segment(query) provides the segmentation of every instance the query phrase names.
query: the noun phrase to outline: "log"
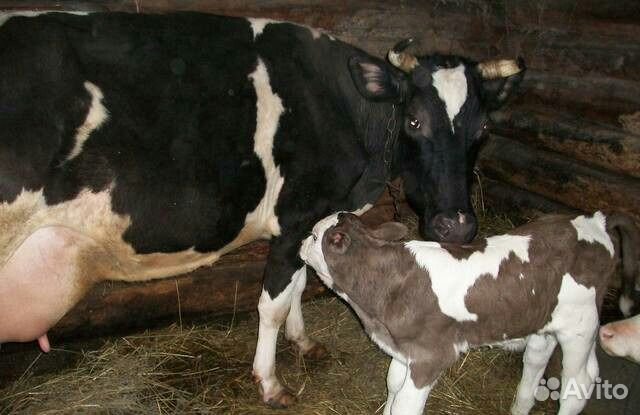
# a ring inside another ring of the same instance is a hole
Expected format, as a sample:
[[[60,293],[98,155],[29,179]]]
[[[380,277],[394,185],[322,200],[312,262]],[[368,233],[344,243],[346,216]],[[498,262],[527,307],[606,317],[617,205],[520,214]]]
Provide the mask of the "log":
[[[262,288],[262,274],[268,252],[268,242],[260,241],[242,247],[230,254],[222,257],[219,262],[210,267],[202,267],[190,273],[177,277],[134,283],[108,281],[97,284],[50,332],[51,338],[79,338],[96,334],[105,335],[117,332],[126,332],[138,328],[146,328],[171,321],[182,323],[206,314],[222,314],[254,310]],[[306,292],[306,297],[323,292],[321,284],[314,278],[310,278]]]
[[[573,76],[551,73],[547,73],[535,70],[528,70],[519,93],[519,98],[514,100],[513,104],[520,105],[531,103],[555,109],[561,108],[572,112],[577,116],[607,123],[611,125],[618,125],[618,115],[632,113],[640,110],[640,82],[599,76]]]
[[[609,126],[582,119],[571,113],[564,113],[553,108],[527,107],[518,106],[509,110],[495,113],[492,117],[495,123],[494,132],[501,136],[511,137],[529,145],[557,152],[572,159],[601,167],[608,170],[633,177],[640,178],[640,136],[624,130],[620,127]]]
[[[588,20],[569,24],[565,23],[559,27],[547,24],[542,24],[532,21],[522,26],[517,26],[514,31],[520,47],[527,56],[531,56],[530,61],[537,70],[575,76],[582,74],[597,74],[601,76],[623,79],[639,80],[640,58],[638,54],[640,47],[637,41],[637,37],[640,33],[640,27],[636,27],[632,33],[612,32],[610,27],[601,25],[601,31],[591,31],[588,25],[593,26],[593,21]],[[533,31],[537,36],[532,36]],[[603,31],[604,27],[609,30]]]
[[[495,135],[491,135],[486,145],[482,150],[479,157],[479,166],[483,174],[490,178],[534,193],[556,202],[581,210],[591,211],[601,209],[609,212],[620,211],[629,214],[640,224],[640,180],[587,166],[559,154],[529,146],[515,140]]]
[[[549,199],[541,195],[517,187],[510,184],[483,177],[482,179],[483,193],[490,199],[492,209],[509,213],[514,210],[521,211],[534,211],[546,213],[577,213],[579,210],[555,201]]]

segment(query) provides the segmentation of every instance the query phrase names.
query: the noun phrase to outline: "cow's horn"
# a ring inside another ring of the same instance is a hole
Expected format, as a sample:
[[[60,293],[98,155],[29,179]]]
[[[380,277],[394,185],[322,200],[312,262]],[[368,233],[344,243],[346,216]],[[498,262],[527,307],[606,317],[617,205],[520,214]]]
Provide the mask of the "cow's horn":
[[[402,52],[415,40],[412,38],[408,38],[397,43],[388,53],[388,58],[391,64],[398,68],[404,72],[409,73],[413,71],[418,64],[418,59],[413,55],[408,53]]]
[[[477,68],[484,79],[494,79],[506,77],[516,74],[522,71],[522,69],[516,60],[492,60],[478,63]]]

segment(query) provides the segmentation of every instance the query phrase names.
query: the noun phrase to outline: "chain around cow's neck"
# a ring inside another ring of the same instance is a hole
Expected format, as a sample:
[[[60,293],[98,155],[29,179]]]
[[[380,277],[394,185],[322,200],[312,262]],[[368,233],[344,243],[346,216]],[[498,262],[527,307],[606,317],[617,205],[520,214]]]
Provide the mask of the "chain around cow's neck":
[[[394,210],[394,221],[401,221],[401,215],[399,205],[400,189],[391,183],[392,166],[394,154],[395,144],[397,137],[396,129],[397,125],[396,112],[396,108],[395,104],[392,104],[392,109],[390,118],[388,119],[386,128],[387,134],[384,151],[383,158],[387,172],[386,186],[392,199]]]
[[[393,155],[394,150],[395,146],[396,137],[395,130],[397,125],[396,114],[396,108],[395,104],[392,104],[392,109],[391,114],[387,122],[386,129],[386,133],[387,135],[384,150],[383,158],[387,171],[387,175],[390,177],[392,169]]]

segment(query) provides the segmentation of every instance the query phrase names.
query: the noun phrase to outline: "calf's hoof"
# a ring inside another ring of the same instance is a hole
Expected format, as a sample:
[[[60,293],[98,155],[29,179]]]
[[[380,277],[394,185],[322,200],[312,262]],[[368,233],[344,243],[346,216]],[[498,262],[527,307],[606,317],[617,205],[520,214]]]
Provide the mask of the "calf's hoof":
[[[298,354],[303,356],[305,360],[314,361],[322,360],[328,357],[330,354],[327,348],[322,344],[314,340],[308,338],[303,341],[298,341],[290,339],[289,338],[289,342],[293,350],[295,350]]]
[[[307,360],[316,361],[326,359],[330,354],[327,348],[321,343],[315,342],[313,346],[303,353],[304,358]]]
[[[258,385],[259,391],[263,401],[266,405],[274,409],[283,409],[291,406],[295,404],[297,399],[293,394],[279,383],[275,378],[267,384],[270,391],[265,391],[263,380],[258,376],[254,374],[253,377],[254,382]]]
[[[293,394],[284,388],[283,388],[274,396],[267,399],[265,402],[268,406],[274,409],[282,409],[287,408],[295,404],[297,399]]]

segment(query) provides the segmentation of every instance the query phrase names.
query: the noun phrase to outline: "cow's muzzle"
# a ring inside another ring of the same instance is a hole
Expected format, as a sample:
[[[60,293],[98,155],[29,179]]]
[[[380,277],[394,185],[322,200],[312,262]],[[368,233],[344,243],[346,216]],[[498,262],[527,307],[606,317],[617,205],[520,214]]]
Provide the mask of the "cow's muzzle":
[[[436,214],[431,220],[426,220],[422,222],[423,229],[421,229],[422,236],[429,240],[434,240],[439,242],[458,243],[468,243],[473,239],[477,231],[477,222],[475,216],[472,212],[444,212]]]

